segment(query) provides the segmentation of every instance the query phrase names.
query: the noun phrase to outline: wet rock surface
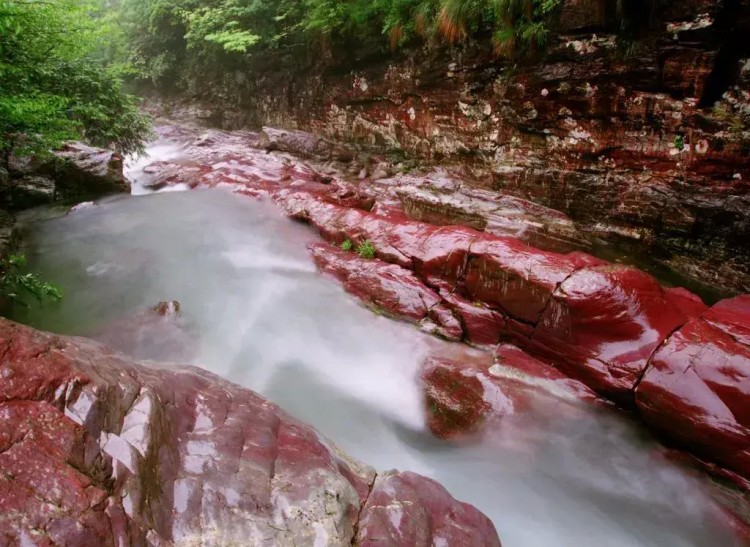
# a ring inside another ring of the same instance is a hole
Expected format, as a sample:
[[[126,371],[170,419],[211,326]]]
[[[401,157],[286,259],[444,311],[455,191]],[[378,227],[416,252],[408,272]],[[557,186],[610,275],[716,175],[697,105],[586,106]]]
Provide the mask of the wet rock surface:
[[[8,210],[17,211],[59,200],[72,201],[114,193],[128,192],[130,187],[123,174],[123,157],[112,151],[88,146],[78,142],[66,143],[50,157],[31,158],[11,156],[8,170],[4,176],[0,176],[0,205]]]
[[[750,297],[742,296],[719,303],[675,332],[655,354],[636,391],[637,410],[648,423],[667,439],[746,478],[750,478],[750,418],[748,414],[750,395],[747,390],[750,372]]]
[[[262,78],[227,77],[225,73],[190,81],[191,98],[206,105],[225,128],[272,126],[303,129],[335,141],[345,141],[388,155],[392,165],[403,164],[408,157],[449,167],[459,174],[464,188],[512,195],[564,212],[588,236],[628,245],[633,251],[646,252],[688,276],[737,292],[750,290],[749,162],[750,74],[745,36],[750,29],[750,11],[746,3],[715,0],[693,3],[662,2],[645,12],[620,10],[605,0],[564,2],[544,55],[523,61],[499,59],[486,36],[457,47],[415,46],[387,54],[379,46],[333,50],[326,56],[299,54],[249,60],[246,68]],[[406,209],[418,208],[420,220],[434,219],[434,203],[420,198]],[[475,210],[462,218],[476,228],[490,219]],[[455,209],[443,205],[439,214],[457,216]],[[622,36],[623,25],[630,29],[631,37]]]
[[[493,353],[464,351],[446,355],[428,357],[422,372],[428,425],[433,434],[441,438],[452,438],[478,432],[485,428],[491,428],[499,420],[514,413],[527,411],[535,405],[546,404],[554,405],[559,420],[575,419],[576,413],[584,405],[600,401],[595,393],[584,384],[571,379],[553,367],[532,357],[511,344],[500,344]]]
[[[715,316],[697,296],[682,288],[665,288],[649,275],[634,268],[613,264],[579,251],[563,253],[539,249],[518,238],[504,237],[468,225],[420,222],[409,217],[397,193],[373,191],[368,181],[355,183],[336,173],[323,183],[319,177],[324,168],[281,153],[253,152],[238,135],[212,131],[211,138],[223,145],[203,150],[187,126],[164,130],[184,144],[181,157],[157,178],[195,186],[224,187],[251,197],[274,200],[289,217],[311,224],[329,244],[313,244],[311,250],[318,266],[341,281],[344,287],[365,303],[395,317],[421,325],[446,338],[488,348],[507,341],[529,354],[508,358],[511,369],[520,362],[537,362],[536,370],[522,373],[529,378],[544,378],[534,390],[568,382],[632,410],[635,406],[654,431],[680,429],[680,444],[720,470],[741,475],[748,473],[741,461],[747,434],[721,417],[729,412],[723,407],[748,395],[739,364],[736,372],[721,372],[721,386],[716,388],[719,406],[705,402],[700,381],[685,388],[698,402],[671,402],[663,392],[671,383],[657,379],[663,367],[672,378],[669,362],[684,329],[714,329],[718,336],[742,347],[746,317],[737,311],[722,313],[721,329],[705,320]],[[488,404],[484,397],[486,385],[503,394],[508,379],[493,378],[489,366],[475,368],[447,361],[428,366],[426,390],[447,409],[458,409],[459,420],[449,425],[435,423],[433,429],[444,437],[472,431],[493,415],[502,415],[504,406]],[[714,367],[713,341],[690,334],[701,367]],[[368,243],[374,251],[374,259],[364,259],[339,247],[347,239],[355,246]],[[678,391],[668,396],[680,401],[691,401]],[[711,310],[722,310],[728,303],[720,303]],[[686,419],[692,427],[676,427]],[[712,435],[721,440],[713,448]],[[456,384],[455,398],[448,386]],[[736,349],[731,361],[744,350]],[[731,447],[739,447],[730,458]]]
[[[134,362],[88,340],[53,336],[0,319],[0,418],[0,539],[4,545],[32,544],[37,545],[333,545],[370,544],[409,545],[501,545],[491,522],[474,508],[459,502],[433,481],[410,473],[380,473],[349,458],[320,435],[259,396],[200,369]]]

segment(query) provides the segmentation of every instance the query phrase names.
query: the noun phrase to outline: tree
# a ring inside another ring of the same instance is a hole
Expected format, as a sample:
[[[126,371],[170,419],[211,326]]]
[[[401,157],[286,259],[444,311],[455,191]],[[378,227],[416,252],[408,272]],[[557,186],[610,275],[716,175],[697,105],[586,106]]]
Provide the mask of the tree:
[[[150,130],[148,119],[138,111],[137,99],[124,92],[119,66],[105,64],[101,53],[107,26],[102,19],[101,4],[84,0],[0,0],[0,161],[6,164],[11,153],[43,153],[67,140],[80,138],[99,146],[110,146],[124,153],[140,151]]]

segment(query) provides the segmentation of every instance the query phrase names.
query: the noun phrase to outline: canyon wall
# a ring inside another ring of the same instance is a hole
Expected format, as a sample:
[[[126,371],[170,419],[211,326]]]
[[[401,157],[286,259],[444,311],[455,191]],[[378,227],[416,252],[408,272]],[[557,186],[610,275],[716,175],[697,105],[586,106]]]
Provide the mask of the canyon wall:
[[[645,254],[679,273],[731,293],[750,291],[750,43],[744,34],[750,30],[750,8],[746,2],[713,0],[646,4],[600,0],[571,0],[566,4],[547,50],[524,60],[509,61],[495,56],[487,38],[478,37],[457,47],[417,44],[392,53],[378,45],[331,49],[313,46],[306,50],[255,56],[247,63],[190,81],[188,94],[191,114],[226,128],[272,126],[306,129],[333,139],[354,143],[400,168],[438,164],[452,170],[466,185],[530,200],[568,214],[585,236],[584,248],[613,245],[628,253]],[[620,31],[624,11],[630,11],[631,33],[627,40]]]

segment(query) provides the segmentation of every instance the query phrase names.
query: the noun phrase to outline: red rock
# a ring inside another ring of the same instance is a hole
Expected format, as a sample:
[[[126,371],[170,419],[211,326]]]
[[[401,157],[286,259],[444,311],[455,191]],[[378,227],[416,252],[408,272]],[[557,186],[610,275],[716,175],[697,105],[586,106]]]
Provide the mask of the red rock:
[[[457,356],[443,357],[432,356],[426,360],[422,374],[428,427],[438,437],[451,438],[477,432],[489,421],[493,421],[528,409],[542,399],[554,399],[561,417],[570,410],[570,403],[598,401],[597,395],[583,384],[566,376],[554,368],[526,354],[514,346],[501,344],[493,355],[482,352],[465,352]]]
[[[646,423],[669,441],[692,451],[701,458],[718,464],[750,480],[750,346],[746,337],[748,326],[746,319],[750,301],[750,295],[720,302],[698,319],[694,319],[672,335],[666,343],[657,351],[636,390],[637,409]]]
[[[323,271],[339,279],[349,293],[377,309],[394,316],[415,323],[428,332],[434,332],[450,340],[461,340],[463,332],[460,323],[442,302],[439,295],[427,287],[411,272],[394,264],[389,264],[376,259],[364,259],[352,252],[348,252],[325,244],[313,244],[309,248],[318,267]]]
[[[455,316],[459,318],[465,334],[465,340],[476,345],[496,345],[500,340],[502,335],[507,329],[507,320],[501,313],[491,309],[481,302],[470,302],[458,294],[446,289],[440,288],[439,293],[446,306],[450,308]]]
[[[453,500],[443,487],[436,482],[411,473],[398,473],[393,472],[379,475],[363,508],[355,544],[364,547],[388,546],[399,547],[429,547],[438,545],[484,547],[500,547],[501,543],[496,536],[491,522],[469,505]]]
[[[667,297],[661,286],[650,276],[636,269],[617,266],[602,266],[578,270],[562,283],[552,298],[532,336],[528,346],[534,353],[552,360],[563,372],[581,381],[605,397],[624,406],[632,406],[633,390],[653,353],[674,330],[686,322],[687,318]]]
[[[473,299],[485,302],[504,311],[513,318],[533,324],[538,322],[554,291],[564,281],[576,270],[576,266],[563,255],[541,251],[527,246],[517,240],[488,237],[474,242],[471,247],[465,282],[467,291]]]
[[[664,288],[665,295],[669,301],[674,306],[687,317],[697,317],[703,314],[708,308],[700,297],[681,287],[674,288]]]
[[[376,474],[374,470],[349,458],[323,437],[256,394],[197,368],[132,362],[98,344],[79,338],[64,338],[40,332],[0,319],[0,434],[0,537],[4,545],[103,545],[240,544],[309,545],[322,541],[329,545],[380,543],[399,546],[406,536],[418,540],[408,545],[433,545],[444,539],[455,545],[500,545],[492,523],[474,507],[456,501],[434,481],[409,473]],[[390,505],[403,507],[405,519],[393,528],[384,528],[382,500],[387,498]]]

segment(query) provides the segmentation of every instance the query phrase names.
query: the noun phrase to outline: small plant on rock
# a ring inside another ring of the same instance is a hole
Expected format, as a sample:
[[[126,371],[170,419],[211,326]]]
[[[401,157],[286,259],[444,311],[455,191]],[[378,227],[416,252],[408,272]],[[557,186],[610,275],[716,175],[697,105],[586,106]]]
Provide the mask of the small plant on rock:
[[[674,146],[677,150],[682,151],[685,149],[685,145],[684,138],[682,135],[677,135],[674,140]]]
[[[53,284],[43,281],[38,274],[32,272],[26,273],[22,272],[26,264],[26,257],[22,254],[12,254],[6,258],[0,261],[0,271],[2,276],[0,280],[0,296],[14,303],[27,307],[28,305],[23,299],[25,295],[30,295],[40,302],[49,299],[58,302],[62,297],[62,292],[60,288]]]
[[[358,245],[356,249],[356,253],[362,258],[367,259],[374,259],[376,253],[375,249],[373,245],[370,241],[365,241]]]
[[[344,240],[340,247],[344,251],[350,251],[353,249],[353,245],[351,241],[352,240],[347,239],[345,240]]]

